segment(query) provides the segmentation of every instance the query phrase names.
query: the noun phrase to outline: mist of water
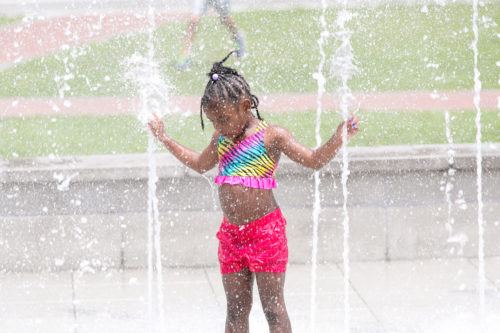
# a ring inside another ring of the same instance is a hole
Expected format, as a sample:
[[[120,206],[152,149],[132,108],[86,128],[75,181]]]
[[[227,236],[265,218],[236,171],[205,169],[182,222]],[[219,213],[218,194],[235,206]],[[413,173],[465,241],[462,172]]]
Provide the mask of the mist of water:
[[[148,293],[149,299],[148,303],[150,307],[153,299],[151,277],[153,269],[153,265],[156,270],[156,280],[157,310],[159,317],[159,328],[162,333],[165,330],[163,292],[163,277],[161,247],[161,224],[159,220],[158,200],[156,195],[157,173],[155,153],[156,147],[153,136],[150,132],[148,135],[148,159],[149,163],[148,182],[148,268]],[[156,24],[154,10],[151,2],[148,7],[147,15],[149,25],[148,29],[147,56],[149,63],[154,64],[154,31]],[[143,112],[156,113],[160,113],[164,108],[161,103],[157,102],[151,105],[152,99],[141,99],[149,101],[147,109]],[[160,90],[155,92],[163,97],[167,90]],[[156,69],[156,73],[159,75],[158,66],[152,66]],[[153,263],[153,251],[154,250],[155,262]],[[152,250],[151,246],[151,240],[154,245]],[[153,233],[153,239],[150,238]]]
[[[212,203],[212,207],[215,212],[218,208],[217,201],[217,189],[214,183],[213,179],[210,178],[203,174],[201,174],[201,177],[206,180],[210,187],[211,193]]]
[[[317,272],[318,235],[319,220],[321,211],[321,199],[320,186],[321,180],[319,171],[314,172],[314,194],[313,217],[312,243],[311,266],[311,286],[310,309],[310,332],[316,332],[316,306]],[[321,137],[320,132],[322,108],[322,98],[325,93],[325,88],[326,80],[324,74],[324,68],[326,60],[325,44],[329,35],[326,19],[327,2],[322,0],[322,11],[319,19],[321,27],[320,37],[318,40],[318,44],[320,55],[320,62],[318,66],[318,71],[314,75],[318,85],[315,130],[316,147],[321,146]]]
[[[452,189],[453,189],[455,180],[454,176],[455,172],[454,165],[454,158],[455,154],[453,146],[453,139],[451,131],[451,127],[449,111],[447,109],[445,112],[445,133],[447,141],[448,147],[447,151],[448,163],[448,169],[446,175],[446,183],[444,188],[447,205],[447,217],[446,228],[448,232],[448,243],[453,235],[453,229],[454,219],[452,213],[453,204],[451,196]]]
[[[484,250],[484,230],[483,211],[482,188],[482,155],[481,132],[481,114],[480,101],[481,87],[480,72],[478,66],[478,57],[479,53],[478,48],[479,33],[478,24],[478,17],[479,13],[478,6],[478,0],[473,0],[472,29],[474,38],[473,39],[472,45],[474,64],[474,95],[473,102],[476,113],[475,124],[476,122],[476,146],[477,152],[476,156],[477,178],[477,213],[478,235],[478,283],[479,309],[482,323],[483,322],[485,307],[485,286],[486,282],[485,275]]]
[[[448,168],[445,175],[446,179],[444,186],[445,197],[447,205],[447,218],[445,226],[448,233],[447,243],[456,245],[449,250],[451,254],[455,253],[462,256],[464,247],[469,240],[466,234],[462,232],[458,233],[455,232],[454,227],[455,220],[453,216],[454,201],[452,198],[452,192],[455,186],[455,176],[456,172],[455,165],[455,151],[452,132],[451,129],[451,120],[449,111],[447,109],[444,114],[445,118],[445,133],[448,146],[447,150]],[[463,209],[465,205],[461,204],[463,199],[461,196],[463,192],[459,191],[457,200],[455,200],[455,203],[459,203],[458,208]]]
[[[161,225],[159,217],[158,200],[156,193],[158,178],[157,174],[156,145],[155,138],[148,130],[148,201],[147,214],[148,218],[147,235],[147,258],[148,292],[147,309],[149,321],[150,331],[165,331],[165,314],[163,294],[163,275],[161,245]],[[159,66],[155,60],[154,33],[156,26],[153,4],[149,2],[147,9],[148,28],[147,32],[146,55],[135,53],[124,63],[127,68],[126,78],[135,83],[138,89],[140,104],[138,119],[145,127],[155,114],[161,118],[169,109],[168,93],[171,89],[169,84],[161,77]]]
[[[343,197],[343,227],[344,231],[343,238],[343,259],[344,281],[344,326],[346,332],[350,332],[350,284],[349,239],[350,235],[349,214],[347,206],[348,202],[348,192],[347,185],[349,174],[349,160],[347,144],[348,137],[347,130],[347,122],[350,116],[350,110],[354,100],[354,97],[348,83],[352,77],[356,70],[351,42],[351,32],[346,24],[353,18],[353,13],[347,9],[347,1],[343,1],[343,7],[338,13],[335,24],[335,38],[340,44],[333,55],[332,68],[332,73],[339,83],[337,90],[339,97],[339,111],[342,117],[344,124],[342,131],[342,174],[341,178]]]

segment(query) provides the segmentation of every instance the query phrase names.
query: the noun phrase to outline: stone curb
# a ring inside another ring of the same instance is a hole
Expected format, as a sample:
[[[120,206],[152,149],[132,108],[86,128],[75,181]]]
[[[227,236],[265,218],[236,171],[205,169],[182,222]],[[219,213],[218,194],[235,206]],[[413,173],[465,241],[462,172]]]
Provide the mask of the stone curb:
[[[62,176],[66,179],[70,178],[75,181],[125,180],[129,179],[136,180],[148,178],[148,154],[125,154],[118,155],[67,156],[54,158],[42,157],[28,159],[0,160],[0,179],[1,183],[51,182]],[[414,145],[406,146],[353,147],[349,149],[349,168],[351,173],[376,172],[385,172],[427,170],[444,170],[449,168],[448,157],[448,145]],[[186,168],[168,153],[157,154],[158,178],[204,177]],[[472,144],[460,144],[454,146],[454,169],[459,170],[474,170],[476,166],[476,146]],[[483,144],[482,157],[483,170],[500,170],[500,144],[495,143]],[[280,162],[278,176],[287,174],[304,175],[312,174],[313,170],[305,168],[284,157]],[[339,155],[321,171],[325,174],[337,174],[341,172],[341,157]],[[214,169],[206,173],[207,177],[215,175],[216,170]]]

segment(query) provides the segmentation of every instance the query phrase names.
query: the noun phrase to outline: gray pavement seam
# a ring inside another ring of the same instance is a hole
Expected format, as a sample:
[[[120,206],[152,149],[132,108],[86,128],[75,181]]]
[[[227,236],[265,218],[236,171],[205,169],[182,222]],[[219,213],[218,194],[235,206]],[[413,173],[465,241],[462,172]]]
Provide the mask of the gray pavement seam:
[[[489,281],[493,286],[496,292],[500,292],[500,291],[496,285],[495,281],[489,278],[488,274],[485,275],[487,281]],[[466,258],[467,262],[468,262],[476,269],[478,269],[478,265],[474,262],[472,258]]]
[[[381,326],[384,331],[387,331],[383,324],[382,320],[380,319],[374,311],[369,305],[367,301],[363,298],[361,294],[354,285],[351,279],[349,279],[349,285],[353,290],[358,297],[359,297],[370,313],[375,319],[380,326]],[[344,271],[340,265],[341,264],[337,262],[335,264],[342,275],[342,276],[346,275]]]

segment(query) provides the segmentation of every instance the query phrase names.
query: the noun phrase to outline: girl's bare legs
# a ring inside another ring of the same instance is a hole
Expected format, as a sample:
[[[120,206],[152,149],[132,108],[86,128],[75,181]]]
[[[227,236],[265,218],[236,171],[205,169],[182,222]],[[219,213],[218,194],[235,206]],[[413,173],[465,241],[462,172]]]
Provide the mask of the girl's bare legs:
[[[270,333],[292,333],[291,324],[287,312],[284,300],[284,291],[285,273],[256,273],[256,277],[258,289],[264,312],[270,328]]]
[[[227,303],[227,313],[225,333],[249,333],[249,316],[252,305],[252,290],[254,275],[247,268],[241,271],[233,274],[227,274],[223,275],[223,282]]]

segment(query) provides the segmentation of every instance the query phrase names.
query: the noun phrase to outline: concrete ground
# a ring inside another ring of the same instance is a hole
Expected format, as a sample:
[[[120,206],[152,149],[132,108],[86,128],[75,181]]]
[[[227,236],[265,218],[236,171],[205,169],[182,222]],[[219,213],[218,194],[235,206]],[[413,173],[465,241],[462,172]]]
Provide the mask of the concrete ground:
[[[500,257],[486,259],[486,279],[485,313],[482,328],[479,319],[479,299],[476,291],[477,279],[477,261],[460,259],[382,262],[358,262],[350,264],[350,332],[500,332]],[[131,270],[121,271],[111,270],[106,272],[12,273],[0,273],[0,332],[53,332],[149,332],[147,317],[147,272],[143,270]],[[225,313],[225,300],[218,267],[204,268],[165,268],[163,273],[164,289],[165,332],[223,332]],[[342,264],[322,264],[317,269],[317,293],[315,311],[315,332],[339,332],[344,330],[343,271]],[[287,273],[286,292],[287,305],[293,326],[294,332],[312,332],[311,319],[311,267],[307,265],[291,265]],[[255,301],[250,320],[252,332],[267,332],[267,327],[255,288],[254,293]]]

